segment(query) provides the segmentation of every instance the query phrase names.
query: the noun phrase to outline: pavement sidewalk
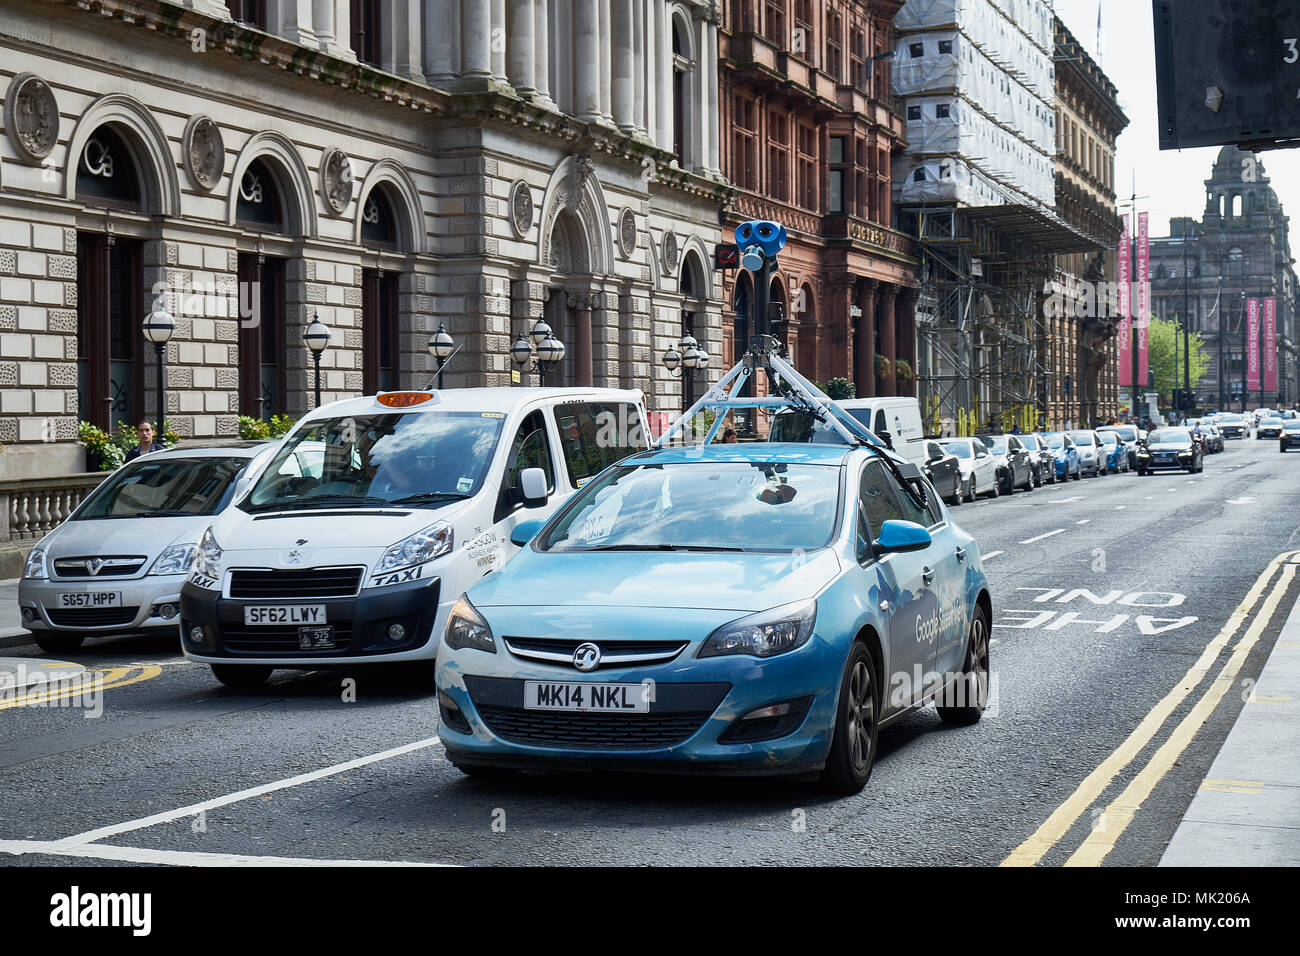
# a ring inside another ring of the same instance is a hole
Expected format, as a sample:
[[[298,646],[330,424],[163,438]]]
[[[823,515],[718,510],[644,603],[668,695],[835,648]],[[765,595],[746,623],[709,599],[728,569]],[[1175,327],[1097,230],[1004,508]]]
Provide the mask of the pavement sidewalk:
[[[1160,866],[1300,866],[1300,601],[1296,601],[1255,686],[1253,697],[1247,701],[1160,861]]]
[[[17,646],[31,643],[30,632],[21,626],[21,615],[18,602],[18,589],[19,579],[0,580],[0,648]]]

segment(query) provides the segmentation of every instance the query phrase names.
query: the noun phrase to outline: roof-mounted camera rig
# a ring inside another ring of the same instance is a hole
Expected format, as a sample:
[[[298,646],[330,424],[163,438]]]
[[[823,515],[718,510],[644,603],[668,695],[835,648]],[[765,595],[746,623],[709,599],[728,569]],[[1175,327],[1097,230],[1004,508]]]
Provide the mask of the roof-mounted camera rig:
[[[771,279],[778,266],[778,255],[788,241],[785,227],[773,221],[753,220],[742,223],[734,232],[741,255],[739,264],[753,274],[755,294],[751,298],[750,328],[756,332],[739,361],[712,387],[656,440],[655,447],[664,447],[671,438],[684,431],[699,412],[707,408],[715,412],[715,419],[699,444],[700,448],[714,441],[728,410],[756,408],[774,411],[786,408],[807,415],[825,430],[833,431],[848,444],[866,447],[885,463],[909,494],[924,507],[926,496],[925,484],[916,465],[895,460],[876,436],[795,369],[787,359],[784,345],[772,332]],[[760,370],[766,375],[767,396],[744,396],[745,386]]]

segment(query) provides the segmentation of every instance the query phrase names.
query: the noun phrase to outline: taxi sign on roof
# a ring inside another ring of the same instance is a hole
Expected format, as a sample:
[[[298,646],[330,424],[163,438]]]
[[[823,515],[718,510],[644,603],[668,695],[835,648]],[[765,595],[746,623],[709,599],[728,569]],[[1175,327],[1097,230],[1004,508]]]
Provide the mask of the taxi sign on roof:
[[[433,399],[434,395],[428,392],[420,392],[405,391],[397,392],[382,393],[377,396],[377,400],[380,404],[388,407],[403,408],[422,404]]]

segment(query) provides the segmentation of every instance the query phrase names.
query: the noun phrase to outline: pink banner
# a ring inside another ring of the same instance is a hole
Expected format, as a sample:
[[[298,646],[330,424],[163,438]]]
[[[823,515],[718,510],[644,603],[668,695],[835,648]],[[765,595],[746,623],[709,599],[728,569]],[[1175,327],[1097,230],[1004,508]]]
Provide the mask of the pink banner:
[[[1148,234],[1148,212],[1141,212],[1137,218],[1137,246],[1136,253],[1137,307],[1135,319],[1138,331],[1138,385],[1146,388],[1148,380],[1148,330],[1150,322],[1149,249]]]
[[[1277,393],[1276,299],[1270,297],[1263,299],[1263,357],[1265,404],[1271,404]]]
[[[1117,336],[1118,356],[1118,384],[1122,387],[1132,387],[1131,331],[1130,322],[1131,307],[1130,296],[1130,283],[1131,279],[1130,254],[1129,216],[1125,214],[1121,216],[1122,230],[1117,250],[1118,268],[1118,291],[1119,319]]]
[[[1250,392],[1259,392],[1259,299],[1246,299],[1246,390]]]

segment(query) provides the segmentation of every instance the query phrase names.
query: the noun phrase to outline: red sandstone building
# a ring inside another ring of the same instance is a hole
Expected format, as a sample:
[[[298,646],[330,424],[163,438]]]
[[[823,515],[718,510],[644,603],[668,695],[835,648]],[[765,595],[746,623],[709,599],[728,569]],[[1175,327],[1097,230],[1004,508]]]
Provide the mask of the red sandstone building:
[[[913,240],[891,228],[892,158],[904,151],[904,122],[890,89],[890,23],[902,2],[854,2],[850,0],[725,0],[720,34],[719,79],[722,171],[741,191],[722,223],[725,237],[746,219],[771,219],[786,225],[790,238],[773,281],[773,300],[782,302],[787,320],[780,333],[797,368],[823,384],[836,376],[852,379],[858,396],[914,394],[911,373],[915,366],[916,255]],[[724,273],[725,300],[733,311],[723,321],[723,366],[728,367],[747,343],[752,275],[742,270]]]

